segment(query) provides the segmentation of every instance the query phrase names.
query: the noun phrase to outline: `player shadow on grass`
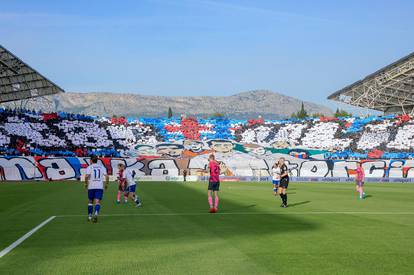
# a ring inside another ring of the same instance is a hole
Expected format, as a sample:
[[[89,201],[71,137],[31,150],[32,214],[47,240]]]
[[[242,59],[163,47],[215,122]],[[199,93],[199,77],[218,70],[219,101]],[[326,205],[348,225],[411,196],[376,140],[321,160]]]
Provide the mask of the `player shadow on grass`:
[[[374,196],[372,195],[366,195],[364,198],[366,199],[371,198]]]
[[[249,208],[253,208],[257,206],[256,204],[252,204],[250,205],[244,206],[245,209]]]
[[[83,241],[82,245],[94,245],[96,240],[112,243],[121,243],[133,240],[147,242],[179,239],[186,241],[209,239],[218,236],[222,238],[230,238],[242,236],[252,238],[263,235],[276,235],[280,232],[307,231],[316,230],[321,226],[298,215],[289,215],[288,209],[278,208],[271,210],[259,207],[262,200],[267,200],[260,192],[256,194],[246,190],[246,197],[242,192],[220,191],[220,202],[218,214],[210,214],[207,199],[207,185],[198,183],[192,185],[172,183],[165,184],[151,183],[141,183],[139,187],[139,193],[143,200],[143,208],[128,207],[112,204],[107,200],[103,207],[98,224],[89,224],[84,217],[65,217],[55,220],[49,227],[65,228],[65,236],[75,236]],[[73,242],[70,238],[59,245],[68,246],[79,246],[79,242]],[[111,187],[106,197],[110,198],[110,192],[115,192],[115,188]],[[269,202],[263,201],[264,206]],[[122,224],[121,235],[119,229]],[[273,199],[269,195],[269,200]]]
[[[292,203],[289,204],[289,207],[293,207],[301,205],[310,203],[312,201],[307,200],[309,201],[304,201],[300,202]]]
[[[150,189],[158,186],[147,184],[142,187],[146,194],[151,196],[159,204],[163,205],[169,212],[176,213],[198,213],[201,215],[190,215],[176,216],[175,219],[178,223],[174,226],[180,225],[184,226],[188,223],[198,229],[189,234],[187,229],[181,237],[195,237],[191,235],[203,238],[202,232],[214,232],[221,236],[227,237],[231,237],[239,235],[246,235],[251,236],[265,234],[278,234],[274,229],[294,231],[303,231],[316,230],[319,226],[298,216],[282,215],[275,215],[267,210],[262,210],[256,207],[255,199],[252,195],[251,191],[246,191],[246,198],[240,198],[240,192],[237,192],[235,196],[227,190],[219,192],[220,200],[219,210],[217,214],[208,214],[207,189],[207,185],[203,183],[203,188],[179,184],[162,185],[164,192],[154,192],[154,190],[149,194]],[[274,214],[282,213],[286,212],[286,209],[278,208],[274,210]],[[294,203],[293,206],[309,203],[310,201]],[[150,209],[151,205],[145,205],[145,209]],[[146,220],[153,220],[155,223],[157,219],[152,218]],[[164,219],[164,217],[158,217],[158,221]],[[160,238],[168,237],[167,233]],[[257,198],[262,198],[259,193]],[[177,234],[181,235],[180,230]],[[165,227],[159,230],[165,230]],[[233,188],[237,189],[237,185]],[[273,199],[269,196],[269,200]]]

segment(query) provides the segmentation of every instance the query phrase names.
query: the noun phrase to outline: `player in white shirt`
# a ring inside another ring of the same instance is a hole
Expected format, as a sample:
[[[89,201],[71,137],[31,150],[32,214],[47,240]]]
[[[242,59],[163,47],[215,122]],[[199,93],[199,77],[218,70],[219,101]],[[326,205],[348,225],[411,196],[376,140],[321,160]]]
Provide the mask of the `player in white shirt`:
[[[280,178],[281,170],[277,161],[272,167],[272,180],[274,195],[277,196],[278,194],[278,189],[280,182]]]
[[[104,188],[107,189],[109,181],[109,178],[106,172],[106,169],[101,165],[97,163],[98,159],[96,156],[91,156],[91,165],[88,166],[86,170],[85,186],[88,190],[88,221],[92,220],[95,224],[97,222],[97,218],[99,214],[100,208],[100,203],[103,197],[103,192]],[[95,210],[93,208],[95,204]],[[105,181],[105,187],[104,184],[104,179]]]
[[[118,167],[120,174],[125,181],[126,181],[125,196],[127,198],[131,197],[134,202],[135,202],[137,208],[142,206],[142,204],[139,198],[136,194],[136,183],[134,179],[135,174],[133,170],[127,169],[126,168],[124,164],[119,164]]]

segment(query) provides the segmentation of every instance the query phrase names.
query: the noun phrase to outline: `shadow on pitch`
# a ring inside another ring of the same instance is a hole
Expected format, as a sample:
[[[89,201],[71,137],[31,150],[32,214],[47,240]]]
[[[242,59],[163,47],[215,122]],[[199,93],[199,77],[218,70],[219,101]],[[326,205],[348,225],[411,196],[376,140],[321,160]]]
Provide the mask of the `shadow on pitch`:
[[[144,252],[153,253],[155,259],[169,255],[176,257],[177,261],[191,253],[197,253],[225,243],[237,246],[241,240],[251,240],[250,245],[256,245],[256,239],[261,245],[268,240],[277,240],[278,235],[288,232],[307,232],[317,230],[322,226],[318,223],[299,215],[289,215],[289,210],[276,207],[272,210],[261,206],[272,205],[272,198],[267,190],[237,190],[237,192],[225,191],[220,192],[220,205],[218,214],[208,214],[207,183],[182,184],[178,183],[139,183],[138,192],[143,201],[143,206],[140,210],[130,205],[117,205],[113,203],[118,187],[113,183],[105,193],[98,224],[91,224],[86,221],[87,192],[81,186],[73,184],[68,185],[71,189],[61,189],[69,194],[55,197],[59,204],[64,206],[58,214],[75,216],[58,217],[24,243],[20,249],[28,255],[34,255],[30,259],[31,266],[43,265],[46,261],[61,264],[60,259],[94,253],[94,259],[100,262],[107,261],[117,263],[114,259],[104,258],[110,251],[114,251],[112,257],[124,257],[124,252],[135,251],[128,249],[133,245]],[[46,202],[41,210],[47,209],[51,206]],[[241,243],[242,248],[250,244]],[[234,190],[239,186],[234,184]],[[149,260],[144,257],[145,263]]]
[[[246,209],[251,208],[257,207],[256,206],[256,204],[250,204],[252,205],[248,205],[243,208],[248,208]]]
[[[306,204],[310,203],[312,201],[304,201],[300,202],[294,203],[289,204],[289,207],[293,207]]]
[[[101,242],[122,243],[129,240],[157,242],[163,240],[202,240],[216,237],[225,238],[230,238],[242,236],[252,238],[266,234],[277,234],[288,231],[292,232],[317,230],[320,226],[297,215],[272,215],[289,210],[277,208],[271,211],[258,207],[256,203],[264,199],[260,192],[256,195],[250,191],[246,191],[246,196],[239,192],[234,194],[228,191],[220,191],[220,199],[219,212],[215,214],[208,214],[209,207],[207,200],[207,185],[203,183],[195,183],[191,185],[178,183],[141,183],[138,192],[143,200],[143,206],[140,210],[133,207],[112,204],[108,201],[110,196],[114,196],[116,191],[114,186],[110,191],[114,194],[107,194],[107,199],[101,210],[101,216],[98,224],[87,224],[86,217],[70,217],[57,219],[50,226],[54,228],[56,235],[59,230],[65,230],[64,235],[77,237],[74,239],[81,239],[83,245],[93,245],[97,239]],[[65,246],[80,245],[69,238],[59,244]],[[289,204],[293,207],[311,202],[309,201]],[[111,216],[105,216],[105,214],[116,214]]]

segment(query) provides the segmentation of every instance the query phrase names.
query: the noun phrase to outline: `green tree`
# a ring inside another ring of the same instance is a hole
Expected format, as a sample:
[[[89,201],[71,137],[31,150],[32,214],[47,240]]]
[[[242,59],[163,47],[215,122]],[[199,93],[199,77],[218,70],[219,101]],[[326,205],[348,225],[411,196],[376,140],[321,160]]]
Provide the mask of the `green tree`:
[[[325,115],[322,113],[314,113],[310,116],[314,118],[324,117]]]
[[[224,116],[224,114],[222,113],[216,112],[212,114],[211,117],[218,118],[223,118]]]
[[[307,117],[308,117],[308,115],[304,107],[304,103],[302,101],[300,112],[299,110],[298,116],[299,118],[303,118],[303,119]]]
[[[301,108],[298,112],[292,114],[291,117],[293,118],[300,119],[304,119],[308,117],[308,115],[304,107],[304,103],[302,101]]]
[[[171,107],[169,107],[168,110],[168,118],[170,118],[174,115],[173,114]]]
[[[337,108],[337,109],[334,115],[336,117],[348,117],[352,116],[352,113],[348,113],[348,112],[342,109]]]

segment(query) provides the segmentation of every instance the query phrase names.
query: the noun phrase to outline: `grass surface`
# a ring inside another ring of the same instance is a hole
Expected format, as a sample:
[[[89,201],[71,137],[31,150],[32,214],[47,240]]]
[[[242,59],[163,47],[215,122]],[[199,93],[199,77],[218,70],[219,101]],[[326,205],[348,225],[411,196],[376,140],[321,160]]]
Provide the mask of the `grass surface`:
[[[0,251],[52,215],[57,217],[0,260],[0,274],[7,274],[174,274],[329,274],[379,274],[412,273],[414,269],[414,185],[394,184],[370,184],[366,186],[368,198],[362,201],[358,200],[352,184],[291,183],[289,191],[289,209],[280,209],[280,198],[273,197],[271,183],[222,183],[221,192],[220,211],[216,214],[207,213],[206,183],[140,183],[138,191],[143,200],[143,208],[137,209],[131,205],[118,205],[114,203],[116,184],[111,184],[105,196],[98,225],[86,222],[87,194],[80,183],[50,183],[0,184]]]

